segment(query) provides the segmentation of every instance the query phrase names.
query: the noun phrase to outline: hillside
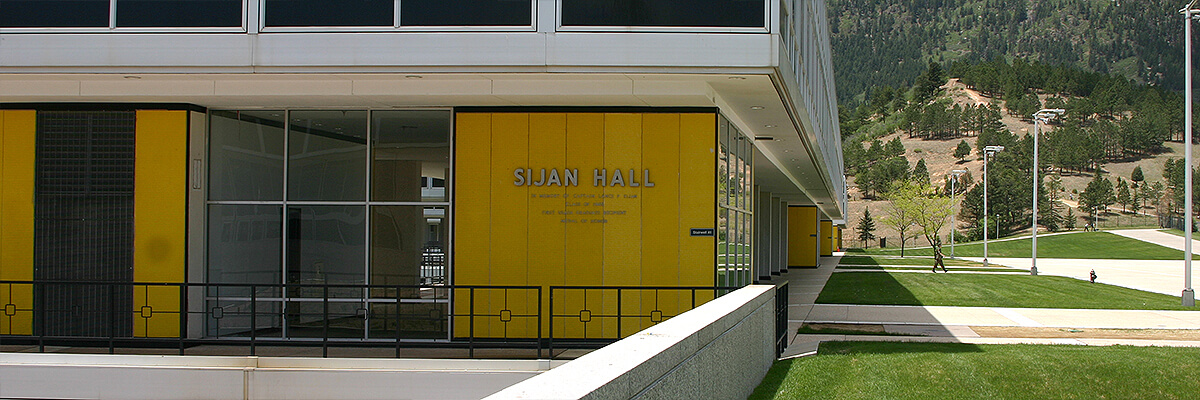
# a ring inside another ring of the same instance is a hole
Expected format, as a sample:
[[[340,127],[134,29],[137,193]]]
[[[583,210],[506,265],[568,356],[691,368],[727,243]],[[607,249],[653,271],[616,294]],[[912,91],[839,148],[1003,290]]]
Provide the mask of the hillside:
[[[1182,20],[1177,11],[1185,2],[1158,0],[847,0],[830,0],[828,4],[835,75],[839,102],[851,106],[865,98],[866,92],[883,87],[907,87],[925,70],[928,60],[947,65],[955,61],[971,63],[1001,59],[1025,58],[1032,62],[1071,66],[1082,70],[1116,74],[1138,82],[1161,86],[1169,90],[1181,90],[1183,77]]]
[[[911,137],[901,130],[879,137],[883,143],[898,138],[905,148],[904,157],[912,166],[924,159],[932,182],[940,186],[946,174],[951,170],[962,169],[970,171],[976,183],[982,182],[983,163],[974,152],[962,162],[953,156],[956,145],[963,139],[974,149],[979,136],[939,140],[932,140],[919,137]],[[1118,177],[1128,180],[1134,168],[1140,166],[1147,182],[1158,182],[1163,180],[1163,168],[1167,159],[1183,157],[1183,143],[1166,142],[1160,152],[1142,158],[1105,162],[1100,169],[1104,176],[1115,182]],[[941,98],[961,106],[989,105],[994,104],[1004,110],[1001,121],[1006,129],[1022,137],[1029,134],[1034,129],[1032,123],[1011,116],[1003,106],[1003,101],[989,97],[967,87],[956,79],[950,79],[941,89]],[[849,229],[856,227],[865,209],[869,209],[877,222],[876,236],[887,237],[890,247],[898,246],[898,233],[879,222],[881,217],[888,215],[886,200],[865,199],[856,182],[851,176],[849,209],[847,213]],[[1061,174],[1065,204],[1073,208],[1073,213],[1078,219],[1077,226],[1082,227],[1085,222],[1086,211],[1077,208],[1077,192],[1082,192],[1093,178],[1090,173],[1066,173]],[[1124,224],[1149,221],[1144,217],[1139,221],[1130,214],[1110,214],[1107,219],[1117,218]],[[1043,158],[1049,150],[1046,143],[1041,143]],[[1194,146],[1194,156],[1200,157],[1200,146]],[[1156,211],[1151,206],[1141,212],[1151,214]],[[858,245],[856,241],[847,240],[848,244]],[[964,226],[959,217],[960,229]],[[1053,130],[1053,125],[1045,129]]]

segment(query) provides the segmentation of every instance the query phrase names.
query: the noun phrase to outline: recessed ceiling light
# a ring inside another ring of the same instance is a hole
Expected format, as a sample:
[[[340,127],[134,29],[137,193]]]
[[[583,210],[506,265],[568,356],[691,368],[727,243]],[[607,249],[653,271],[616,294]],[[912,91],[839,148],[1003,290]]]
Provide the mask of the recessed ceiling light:
[[[731,76],[727,78],[731,80],[744,80],[747,78],[740,76]]]
[[[767,124],[763,126],[766,128],[775,128],[778,126],[771,124]]]
[[[757,106],[751,106],[750,108],[753,110],[762,110],[766,107],[755,105]]]

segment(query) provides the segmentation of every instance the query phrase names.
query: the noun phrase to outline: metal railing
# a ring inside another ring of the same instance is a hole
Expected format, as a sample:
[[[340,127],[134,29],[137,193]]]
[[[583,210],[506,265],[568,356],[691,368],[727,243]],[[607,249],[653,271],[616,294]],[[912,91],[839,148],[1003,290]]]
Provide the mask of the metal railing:
[[[466,349],[468,357],[474,357],[476,348],[530,348],[541,358],[544,341],[541,301],[525,301],[544,297],[540,286],[299,284],[134,283],[125,282],[23,281],[1,280],[0,285],[0,344],[36,344],[40,352],[48,345],[105,346],[112,355],[118,346],[177,347],[181,356],[188,347],[207,344],[248,346],[251,356],[263,345],[321,346],[323,358],[328,356],[330,346],[394,346],[396,357],[406,347],[446,347]],[[97,303],[95,293],[105,294]],[[519,324],[523,329],[508,329]]]
[[[550,286],[547,294],[540,286],[306,284],[256,284],[30,281],[0,280],[0,344],[36,345],[38,352],[55,345],[106,348],[111,355],[123,347],[177,348],[181,356],[190,347],[205,345],[240,346],[257,356],[261,346],[291,346],[320,347],[322,357],[328,357],[330,347],[393,347],[395,358],[406,348],[449,348],[466,350],[466,355],[473,358],[477,349],[524,349],[554,358],[556,348],[599,348],[740,288],[701,286]],[[784,284],[782,319],[776,333],[786,340],[786,288]]]
[[[788,294],[789,290],[788,283],[786,281],[776,286],[775,291],[775,318],[776,358],[780,357],[788,345],[788,333],[789,312],[788,307],[789,303]]]
[[[737,287],[684,286],[549,286],[548,347],[550,354],[554,354],[555,343],[588,344],[607,344],[687,311],[729,292],[740,289]]]

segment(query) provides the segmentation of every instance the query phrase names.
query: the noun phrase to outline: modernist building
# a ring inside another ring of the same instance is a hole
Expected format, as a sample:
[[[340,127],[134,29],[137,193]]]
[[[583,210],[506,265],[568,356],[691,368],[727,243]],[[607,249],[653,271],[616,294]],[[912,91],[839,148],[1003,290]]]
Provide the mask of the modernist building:
[[[449,340],[456,337],[531,337],[553,325],[557,337],[625,335],[704,301],[706,294],[643,292],[630,296],[551,291],[550,286],[738,287],[762,280],[789,268],[811,267],[836,247],[846,199],[824,4],[820,1],[710,0],[484,0],[465,2],[417,0],[228,0],[147,2],[142,0],[0,0],[0,305],[0,335],[226,338],[230,337]],[[633,310],[640,319],[587,324],[594,318]],[[543,310],[577,316],[550,321]]]

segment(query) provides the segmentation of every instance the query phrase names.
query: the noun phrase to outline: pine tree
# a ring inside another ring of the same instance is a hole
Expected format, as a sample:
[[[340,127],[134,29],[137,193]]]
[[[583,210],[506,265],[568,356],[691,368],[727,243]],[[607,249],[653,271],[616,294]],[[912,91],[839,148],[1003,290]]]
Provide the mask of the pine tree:
[[[1094,178],[1080,195],[1080,205],[1088,210],[1090,214],[1095,215],[1106,210],[1108,206],[1114,203],[1115,197],[1111,181],[1102,177],[1097,173]]]
[[[1119,180],[1117,187],[1116,199],[1118,203],[1122,204],[1124,211],[1128,212],[1128,206],[1134,203],[1132,195],[1130,191],[1129,186],[1127,182],[1123,180]]]
[[[929,173],[924,159],[920,159],[914,167],[911,173],[911,179],[917,180],[919,182],[926,185],[929,184]]]
[[[869,247],[870,242],[874,240],[875,238],[874,232],[876,229],[875,223],[870,214],[869,209],[866,209],[857,226],[858,239],[863,243],[864,247]]]
[[[971,146],[963,139],[957,146],[953,154],[953,156],[959,159],[959,163],[964,162],[966,157],[969,156],[972,150]]]
[[[899,136],[897,136],[892,140],[887,143],[884,147],[884,154],[888,157],[900,157],[905,155],[906,150]]]
[[[1136,183],[1140,183],[1144,181],[1144,175],[1140,165],[1135,167],[1131,174],[1130,180]]]

